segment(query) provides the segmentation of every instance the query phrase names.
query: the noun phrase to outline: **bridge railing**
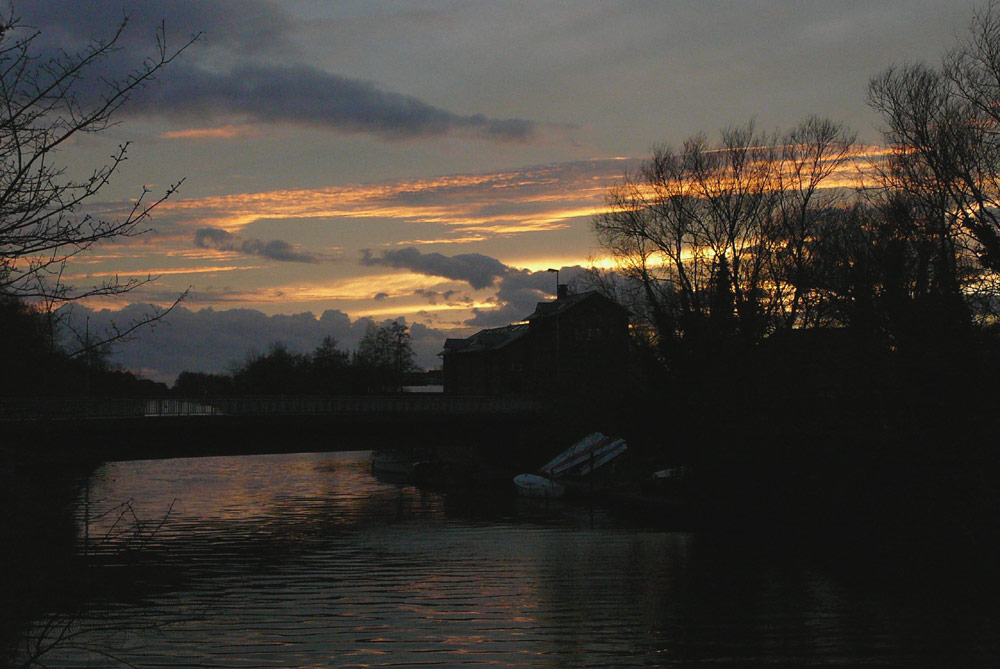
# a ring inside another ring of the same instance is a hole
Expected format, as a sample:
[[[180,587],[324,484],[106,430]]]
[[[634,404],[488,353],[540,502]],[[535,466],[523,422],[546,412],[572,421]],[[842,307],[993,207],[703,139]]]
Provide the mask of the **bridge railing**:
[[[146,415],[357,415],[380,414],[463,414],[514,413],[537,410],[539,404],[533,398],[429,395],[414,394],[387,396],[263,396],[231,397],[196,400],[173,400],[156,404],[156,400],[147,401]]]
[[[406,394],[389,396],[257,396],[198,398],[85,398],[0,399],[0,420],[25,420],[42,419],[209,416],[230,415],[250,416],[325,415],[359,416],[384,415],[481,415],[512,414],[537,411],[541,406],[538,400],[528,397],[507,397]]]
[[[140,417],[144,415],[143,400],[134,398],[93,398],[75,397],[73,398],[32,398],[28,399],[0,398],[0,420],[29,420],[83,418],[107,418]]]

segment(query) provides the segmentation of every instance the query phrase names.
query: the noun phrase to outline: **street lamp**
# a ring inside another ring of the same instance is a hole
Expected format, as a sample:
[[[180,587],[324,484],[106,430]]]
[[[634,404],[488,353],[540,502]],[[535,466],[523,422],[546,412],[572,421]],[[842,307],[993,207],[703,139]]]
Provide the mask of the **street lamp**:
[[[556,276],[556,283],[557,289],[556,294],[558,299],[559,279],[559,269],[549,268],[545,271],[550,272],[554,272]]]
[[[560,383],[560,322],[558,310],[555,315],[555,372],[554,376],[556,389],[558,390]],[[556,284],[557,288],[556,295],[556,299],[559,300],[559,269],[547,268],[546,272],[554,272],[556,275]]]

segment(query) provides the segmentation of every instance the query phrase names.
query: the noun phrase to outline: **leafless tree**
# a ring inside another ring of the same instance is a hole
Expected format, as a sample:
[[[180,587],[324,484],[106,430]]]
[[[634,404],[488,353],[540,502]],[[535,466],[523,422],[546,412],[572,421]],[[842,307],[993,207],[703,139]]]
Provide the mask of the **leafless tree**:
[[[993,0],[973,16],[966,38],[945,56],[940,65],[910,64],[890,68],[871,80],[868,93],[870,105],[882,115],[885,141],[893,150],[878,172],[886,199],[893,205],[895,214],[907,213],[906,232],[912,240],[917,271],[913,288],[914,295],[954,305],[956,315],[962,302],[995,312],[995,288],[1000,267],[1000,3]]]
[[[809,118],[784,137],[757,131],[753,122],[722,131],[718,145],[710,145],[704,134],[688,139],[679,152],[658,146],[636,174],[626,176],[607,191],[605,211],[594,218],[594,225],[599,241],[617,262],[617,271],[641,286],[650,319],[661,340],[698,338],[702,333],[735,330],[753,341],[778,325],[799,323],[808,292],[805,272],[822,225],[817,210],[838,205],[838,197],[823,189],[828,179],[849,159],[854,136],[841,125],[819,118]]]
[[[770,272],[778,318],[787,328],[816,324],[819,314],[818,308],[823,299],[816,278],[810,276],[824,247],[822,243],[830,211],[842,209],[851,187],[829,182],[850,161],[856,136],[843,125],[824,118],[811,116],[787,133],[781,142],[776,173],[777,208],[771,233],[774,245],[773,253],[768,256],[773,264]]]
[[[128,144],[121,144],[107,161],[81,177],[74,176],[60,158],[60,152],[74,136],[101,133],[114,123],[115,115],[132,97],[152,80],[198,37],[194,36],[176,48],[168,48],[163,26],[156,32],[156,51],[135,69],[111,80],[100,70],[117,50],[129,20],[125,16],[107,38],[94,40],[83,51],[46,53],[40,45],[40,32],[20,21],[10,6],[0,20],[0,294],[40,304],[50,313],[63,304],[96,296],[121,295],[152,281],[155,277],[121,279],[117,277],[91,287],[75,288],[63,282],[63,272],[69,259],[105,242],[144,234],[152,209],[176,191],[179,181],[155,197],[147,187],[119,217],[106,218],[88,213],[84,205],[107,185],[126,159]],[[124,323],[102,341],[97,338],[86,346],[98,346],[110,339],[125,338],[142,325],[163,316],[162,310],[136,322]]]

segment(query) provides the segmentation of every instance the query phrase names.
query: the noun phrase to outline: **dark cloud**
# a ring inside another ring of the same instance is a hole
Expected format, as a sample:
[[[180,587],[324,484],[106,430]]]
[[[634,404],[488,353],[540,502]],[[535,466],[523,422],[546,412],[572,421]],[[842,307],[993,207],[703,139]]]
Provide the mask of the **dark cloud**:
[[[171,383],[181,371],[225,372],[252,352],[263,352],[274,342],[282,342],[292,351],[307,352],[316,348],[326,336],[332,336],[343,350],[354,350],[372,319],[366,318],[353,319],[340,310],[327,310],[317,319],[313,313],[267,315],[257,310],[247,309],[216,310],[208,308],[195,311],[179,306],[155,329],[143,332],[137,339],[116,346],[111,360],[127,369],[141,371],[148,378]],[[91,331],[100,331],[112,322],[124,323],[150,311],[152,306],[135,304],[120,311],[93,310],[75,304],[72,318],[80,327],[88,318]],[[447,336],[445,332],[414,323],[410,327],[418,364],[426,368],[440,367],[439,353]]]
[[[513,304],[506,304],[492,309],[483,309],[479,308],[473,309],[474,315],[473,317],[463,322],[467,325],[483,328],[497,327],[521,321],[532,309],[526,311],[520,306]]]
[[[389,295],[388,293],[384,292],[378,292],[380,293],[376,293],[373,297],[374,300],[381,300],[386,299]]]
[[[439,253],[423,253],[412,247],[403,249],[384,251],[377,257],[369,248],[362,251],[361,264],[369,266],[379,265],[408,270],[422,274],[466,282],[473,288],[478,290],[496,286],[496,292],[491,301],[497,305],[493,308],[474,308],[474,317],[464,322],[468,325],[488,327],[519,321],[532,312],[539,301],[550,299],[555,295],[555,278],[551,272],[518,269],[506,265],[495,258],[481,254],[460,254],[450,257]],[[450,300],[457,291],[441,292],[419,288],[413,293],[428,300],[430,304],[436,304],[439,299]],[[563,283],[570,283],[583,275],[585,270],[579,266],[560,268],[559,280]]]
[[[453,304],[452,299],[459,292],[455,290],[439,291],[424,289],[417,289],[412,293],[416,296],[421,297],[427,300],[430,305],[435,305],[442,301]],[[453,303],[467,303],[471,302],[470,298],[466,296],[461,296]]]
[[[474,316],[470,319],[466,320],[464,324],[480,327],[494,327],[521,320],[534,311],[538,301],[550,300],[554,297],[555,277],[547,270],[533,271],[510,268],[499,283],[496,298],[498,307],[490,309],[473,309]],[[563,283],[571,283],[584,275],[586,270],[580,266],[560,267],[559,280]]]
[[[495,258],[478,253],[447,256],[437,253],[422,253],[411,246],[403,249],[383,251],[381,256],[375,256],[369,248],[362,251],[361,265],[370,266],[385,266],[409,270],[421,274],[466,282],[475,289],[482,289],[494,285],[498,278],[505,276],[509,268]]]
[[[519,119],[493,119],[481,114],[461,115],[428,104],[415,97],[382,90],[372,83],[329,73],[304,64],[280,65],[261,63],[244,63],[222,73],[184,65],[165,75],[159,86],[148,88],[132,110],[194,120],[288,123],[318,127],[345,133],[372,133],[387,139],[405,139],[453,134],[465,134],[499,141],[527,141],[535,134],[536,126],[533,122]]]
[[[241,253],[284,262],[316,263],[321,260],[320,256],[295,250],[293,246],[284,240],[275,240],[265,241],[254,238],[245,238],[217,228],[206,227],[196,230],[194,237],[194,244],[200,248],[204,248]]]
[[[127,50],[141,52],[152,48],[154,31],[161,26],[166,30],[167,47],[177,47],[188,37],[199,33],[203,36],[199,44],[199,49],[253,56],[291,54],[296,51],[288,37],[294,28],[294,22],[281,5],[265,0],[86,0],[46,0],[42,2],[17,2],[17,13],[26,23],[40,30],[39,39],[46,45],[52,45],[71,52],[84,48],[93,39],[109,39],[123,18],[127,16],[129,27],[122,35],[119,44]],[[240,20],[233,20],[237,12]]]
[[[142,89],[121,113],[155,115],[206,125],[234,122],[288,123],[316,127],[344,133],[371,133],[387,139],[404,139],[461,134],[497,141],[527,142],[537,133],[537,123],[521,119],[495,119],[482,114],[458,114],[427,103],[414,96],[384,90],[372,82],[328,72],[308,65],[289,37],[295,24],[280,4],[259,1],[198,0],[139,2],[132,0],[103,0],[96,2],[60,1],[29,4],[24,20],[42,31],[36,46],[53,55],[60,50],[72,52],[85,48],[92,38],[110,39],[122,17],[128,14],[130,25],[118,43],[122,48],[91,69],[96,78],[118,79],[139,65],[155,43],[152,35],[161,22],[167,30],[168,46],[177,47],[197,32],[203,35],[196,45],[158,76],[156,84]]]

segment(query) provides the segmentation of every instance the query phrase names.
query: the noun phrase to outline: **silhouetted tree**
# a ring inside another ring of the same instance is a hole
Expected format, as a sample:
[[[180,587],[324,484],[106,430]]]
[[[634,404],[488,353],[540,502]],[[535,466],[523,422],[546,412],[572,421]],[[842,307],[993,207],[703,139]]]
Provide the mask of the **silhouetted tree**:
[[[174,394],[183,397],[226,396],[234,393],[234,386],[233,379],[230,375],[188,371],[183,371],[178,376],[172,388]]]
[[[123,294],[153,280],[150,275],[144,279],[112,279],[91,287],[76,289],[62,282],[63,271],[69,258],[108,241],[141,234],[153,208],[173,193],[179,184],[170,185],[163,194],[150,202],[148,189],[144,189],[120,218],[104,219],[85,212],[82,207],[107,185],[126,159],[128,143],[120,145],[106,164],[99,165],[81,178],[73,177],[58,152],[78,135],[100,133],[114,123],[114,115],[138,91],[149,83],[197,37],[172,50],[167,48],[163,29],[156,34],[156,52],[137,68],[114,79],[104,72],[103,63],[119,48],[128,18],[122,20],[107,39],[96,39],[81,52],[44,54],[37,46],[39,31],[20,22],[10,5],[0,18],[0,294],[39,303],[49,313],[61,304],[89,297]],[[84,346],[96,348],[111,340],[126,338],[142,326],[161,318],[164,312],[159,309],[135,321],[121,324],[101,337],[95,336]]]
[[[815,291],[816,278],[812,274],[821,254],[826,249],[821,242],[829,231],[825,224],[843,208],[846,196],[844,188],[832,183],[851,157],[856,136],[843,125],[813,115],[788,132],[782,139],[776,172],[777,209],[770,232],[774,252],[767,258],[772,264],[769,275],[776,296],[774,300],[776,324],[789,328],[816,324],[824,295]]]
[[[986,319],[996,316],[995,298],[1000,272],[1000,132],[1000,4],[992,1],[975,14],[966,38],[936,66],[913,64],[889,68],[871,80],[868,92],[869,104],[882,115],[884,139],[892,150],[879,166],[877,182],[888,222],[897,232],[912,279],[906,287],[912,307],[931,320],[962,329],[974,314]],[[968,305],[975,304],[979,314],[970,313]]]
[[[328,335],[313,352],[308,362],[309,388],[312,394],[342,394],[349,393],[352,388],[352,373],[349,353],[338,348],[336,339]]]
[[[38,308],[12,297],[0,296],[0,368],[3,372],[0,388],[0,396],[42,396],[82,394],[120,396],[165,393],[165,385],[142,379],[129,372],[114,368],[108,361],[105,352],[99,348],[89,348],[87,355],[71,356],[64,352],[51,338],[48,319]]]
[[[715,265],[711,287],[709,310],[709,321],[712,331],[717,337],[726,338],[736,332],[736,310],[735,299],[732,287],[732,277],[729,271],[728,261],[725,256],[720,256]]]
[[[305,375],[308,364],[308,356],[290,351],[283,343],[278,342],[271,344],[266,354],[249,354],[243,364],[234,371],[233,378],[234,387],[240,392],[248,394],[299,394],[303,392]]]
[[[354,356],[353,363],[362,381],[369,390],[384,391],[399,391],[402,385],[403,374],[416,369],[410,333],[406,325],[397,321],[379,326],[369,324]]]
[[[273,343],[265,353],[250,352],[241,363],[233,363],[230,374],[212,374],[190,371],[181,372],[174,385],[173,393],[180,396],[241,395],[334,395],[375,392],[394,392],[399,390],[405,373],[417,370],[408,327],[398,321],[378,326],[371,324],[353,356],[339,348],[336,340],[328,335],[311,353],[294,352],[281,342]]]
[[[808,304],[818,298],[809,288],[808,266],[819,241],[822,212],[840,205],[838,197],[822,189],[849,157],[854,136],[840,125],[812,116],[779,140],[778,136],[758,132],[752,123],[722,131],[719,144],[711,146],[703,134],[686,140],[680,152],[658,147],[640,169],[607,190],[605,211],[593,219],[600,245],[616,260],[616,271],[637,287],[630,294],[640,295],[646,306],[640,313],[656,333],[657,348],[668,362],[700,348],[701,342],[718,340],[714,327],[738,331],[745,341],[758,341],[778,326],[801,324]],[[732,298],[732,314],[722,318],[722,306],[714,300]]]

